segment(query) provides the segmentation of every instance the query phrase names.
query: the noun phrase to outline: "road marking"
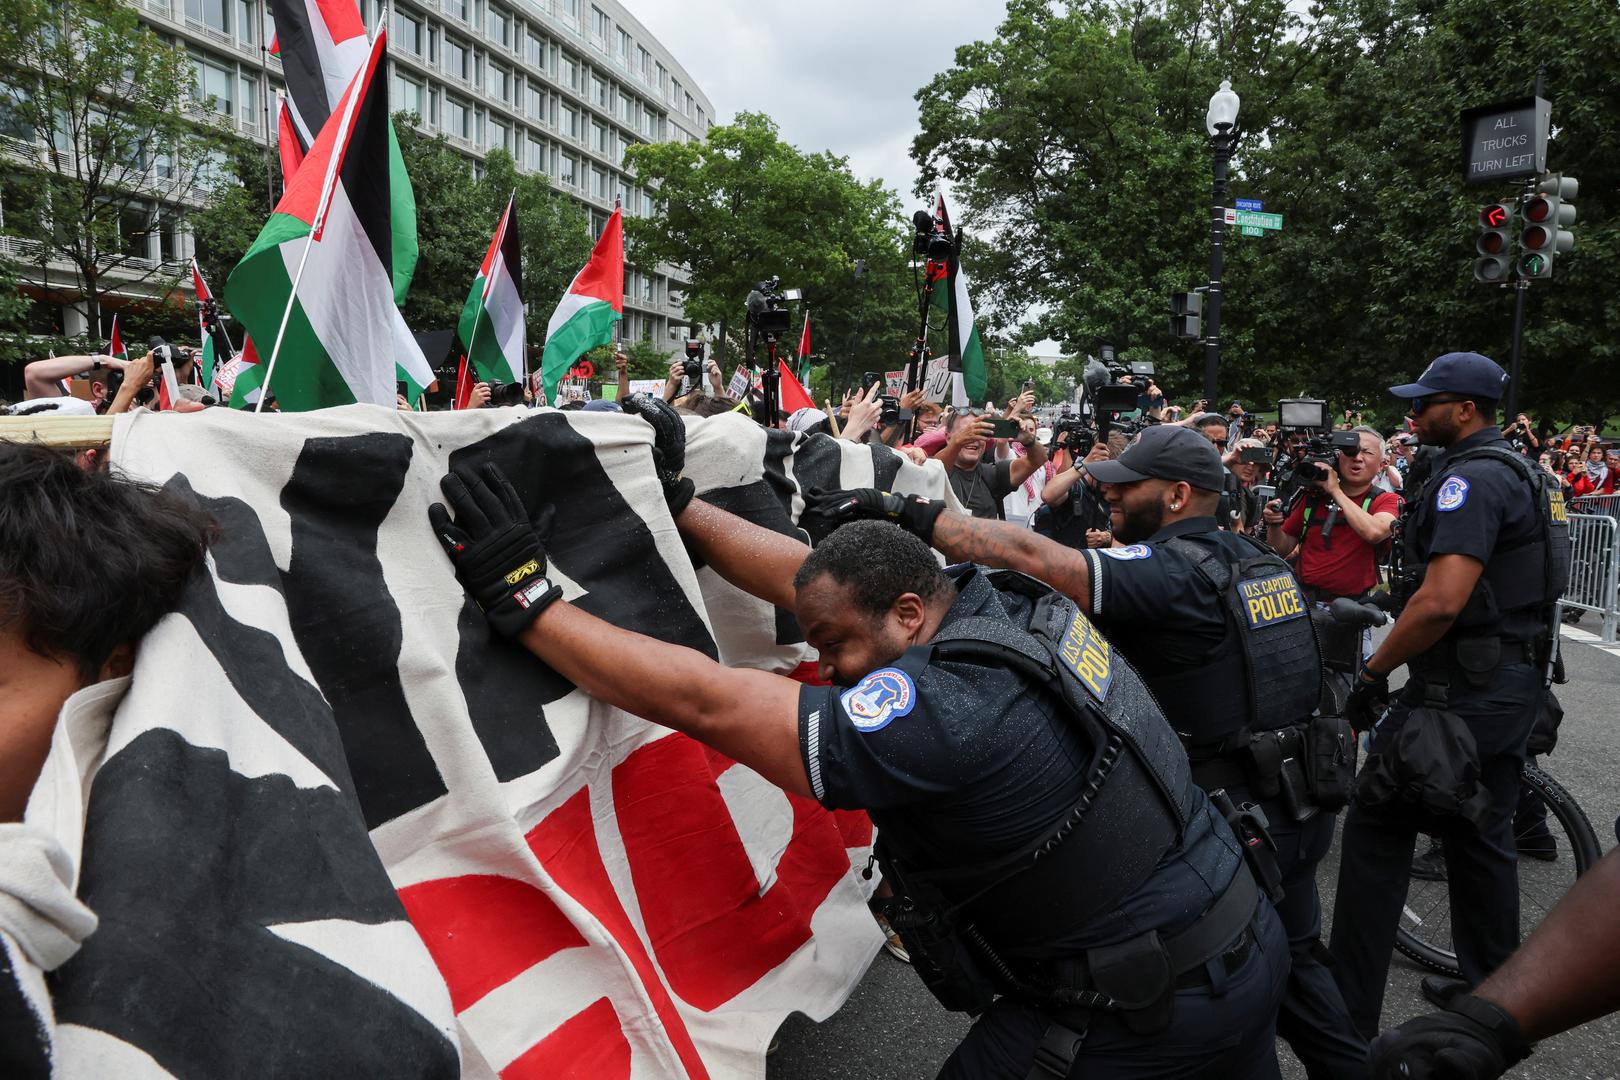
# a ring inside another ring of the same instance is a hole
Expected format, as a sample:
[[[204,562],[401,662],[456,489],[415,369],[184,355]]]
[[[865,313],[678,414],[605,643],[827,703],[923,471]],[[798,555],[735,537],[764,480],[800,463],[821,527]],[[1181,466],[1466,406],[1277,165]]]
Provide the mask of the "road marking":
[[[1565,625],[1561,628],[1562,636],[1569,640],[1589,645],[1612,655],[1620,656],[1620,642],[1612,643],[1605,643],[1601,640],[1601,636],[1575,626]]]

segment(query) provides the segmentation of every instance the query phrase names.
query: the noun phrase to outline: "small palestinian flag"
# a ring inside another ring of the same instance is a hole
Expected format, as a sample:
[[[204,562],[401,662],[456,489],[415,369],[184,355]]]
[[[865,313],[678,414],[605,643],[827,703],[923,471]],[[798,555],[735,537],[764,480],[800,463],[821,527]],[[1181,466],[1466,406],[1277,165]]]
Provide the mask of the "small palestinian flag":
[[[470,291],[458,324],[458,337],[476,374],[476,381],[510,383],[520,383],[524,377],[525,317],[522,296],[521,243],[514,197],[508,203]]]
[[[547,400],[556,401],[556,386],[584,353],[594,347],[613,342],[613,324],[622,319],[624,274],[622,212],[617,207],[610,217],[586,265],[573,280],[548,322],[542,369]]]
[[[108,349],[108,355],[116,359],[128,361],[127,351],[123,343],[118,324],[118,317],[115,313],[113,320]]]
[[[193,365],[193,372],[200,385],[207,386],[213,384],[216,368],[234,357],[234,350],[218,314],[218,306],[194,258],[191,265],[198,310],[199,335],[201,342],[200,364]]]
[[[253,370],[260,362],[252,337],[245,337],[242,352],[236,358],[218,368],[213,382],[217,399],[235,409],[249,409],[256,405],[260,396],[260,379],[242,379],[243,375]]]
[[[255,243],[230,275],[225,290],[228,306],[259,343],[272,342],[267,362],[239,375],[234,393],[244,394],[266,382],[283,411],[301,411],[356,402],[394,406],[397,380],[405,382],[413,402],[433,380],[433,374],[395,304],[393,287],[394,187],[407,182],[393,155],[387,105],[387,80],[380,72],[387,34],[380,30],[367,62],[321,133]]]
[[[180,399],[179,386],[172,361],[163,359],[160,366],[161,376],[158,386],[156,408],[159,412],[173,410]]]
[[[798,368],[797,377],[801,384],[808,385],[810,377],[810,359],[811,345],[810,318],[808,309],[806,309],[798,349]]]

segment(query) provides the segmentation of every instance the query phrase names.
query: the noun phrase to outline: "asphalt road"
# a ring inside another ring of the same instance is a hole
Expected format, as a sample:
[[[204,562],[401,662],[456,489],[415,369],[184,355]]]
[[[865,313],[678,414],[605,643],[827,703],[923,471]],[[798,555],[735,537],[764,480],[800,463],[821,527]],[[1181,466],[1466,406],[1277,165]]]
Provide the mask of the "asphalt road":
[[[880,952],[844,1008],[819,1026],[801,1016],[792,1017],[780,1030],[780,1048],[768,1061],[767,1080],[919,1080],[933,1077],[969,1025],[964,1017],[940,1009],[908,967]],[[1543,766],[1572,793],[1590,818],[1604,852],[1616,846],[1615,821],[1620,814],[1620,785],[1615,782],[1620,752],[1620,652],[1566,637],[1565,656],[1571,682],[1557,691],[1566,713],[1557,750]],[[1620,1080],[1620,1018],[1619,1014],[1545,1041],[1511,1076],[1529,1080]],[[1398,955],[1392,964],[1383,1018],[1388,1026],[1430,1009],[1417,990],[1421,969]],[[1338,867],[1337,845],[1320,870],[1328,926]],[[1303,1080],[1305,1073],[1281,1042],[1278,1055],[1288,1080]]]

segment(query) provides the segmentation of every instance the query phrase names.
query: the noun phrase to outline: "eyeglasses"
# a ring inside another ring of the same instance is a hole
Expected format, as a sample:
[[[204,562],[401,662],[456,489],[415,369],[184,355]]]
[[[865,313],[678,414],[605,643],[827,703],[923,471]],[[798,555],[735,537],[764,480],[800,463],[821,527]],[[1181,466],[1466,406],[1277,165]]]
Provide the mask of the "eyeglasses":
[[[1225,449],[1228,444],[1228,439],[1219,439],[1217,440],[1213,440],[1213,444],[1218,448]]]
[[[1457,403],[1471,399],[1456,396],[1444,397],[1429,395],[1411,399],[1410,414],[1414,416],[1421,415],[1428,406]]]

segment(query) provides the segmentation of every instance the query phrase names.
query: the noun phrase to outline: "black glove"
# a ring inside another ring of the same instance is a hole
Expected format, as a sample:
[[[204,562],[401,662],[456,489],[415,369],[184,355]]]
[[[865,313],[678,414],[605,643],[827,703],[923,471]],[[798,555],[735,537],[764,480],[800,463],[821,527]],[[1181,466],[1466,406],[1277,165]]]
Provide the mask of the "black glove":
[[[1371,731],[1388,708],[1391,697],[1387,675],[1376,675],[1364,669],[1357,678],[1346,700],[1345,713],[1351,728],[1358,732]]]
[[[812,489],[806,498],[807,511],[819,515],[833,527],[855,520],[880,520],[893,522],[930,544],[936,519],[945,508],[943,500],[929,500],[918,495],[900,495],[872,488],[826,491]]]
[[[1454,998],[1444,1011],[1421,1016],[1379,1036],[1371,1047],[1373,1080],[1494,1080],[1531,1053],[1516,1020],[1495,1004],[1465,993]]]
[[[662,399],[646,394],[636,393],[628,396],[620,406],[626,411],[641,416],[654,430],[653,454],[656,472],[662,486],[672,516],[678,516],[687,506],[695,494],[694,483],[683,476],[686,433],[684,421],[674,408]]]
[[[550,603],[561,597],[561,589],[545,578],[546,558],[544,543],[550,534],[553,511],[549,505],[532,524],[520,498],[499,469],[493,463],[482,466],[483,480],[469,474],[446,474],[440,486],[456,513],[454,522],[443,504],[435,503],[428,508],[430,523],[453,563],[458,577],[498,633],[509,638],[518,636]]]

